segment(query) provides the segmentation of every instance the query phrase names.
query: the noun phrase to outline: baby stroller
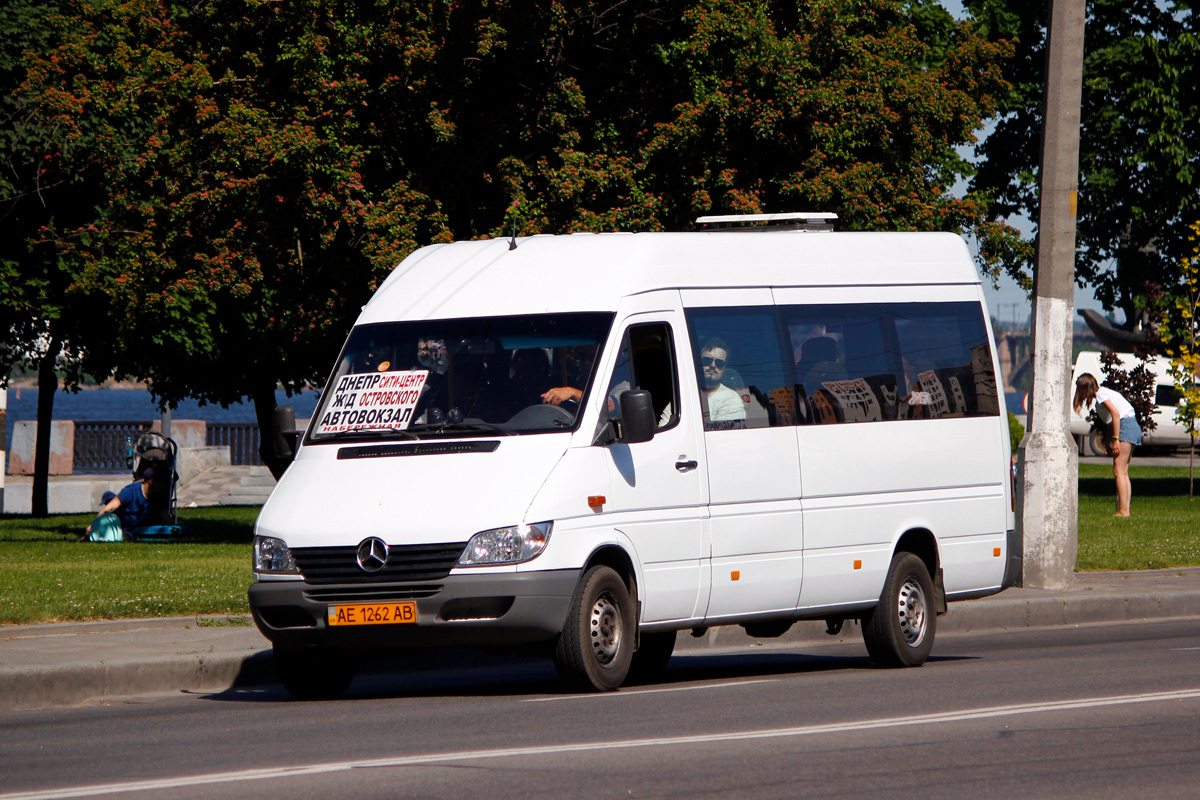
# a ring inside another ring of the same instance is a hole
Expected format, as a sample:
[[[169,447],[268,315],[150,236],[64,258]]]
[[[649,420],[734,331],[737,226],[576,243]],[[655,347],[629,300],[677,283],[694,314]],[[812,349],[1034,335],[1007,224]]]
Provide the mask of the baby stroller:
[[[153,468],[155,474],[168,476],[168,508],[171,518],[171,524],[146,526],[135,529],[132,533],[133,541],[166,541],[177,540],[185,530],[178,525],[177,504],[177,492],[178,474],[176,470],[178,447],[175,441],[159,433],[150,431],[141,434],[129,443],[126,455],[127,466],[132,469],[134,480],[144,480],[146,469]]]

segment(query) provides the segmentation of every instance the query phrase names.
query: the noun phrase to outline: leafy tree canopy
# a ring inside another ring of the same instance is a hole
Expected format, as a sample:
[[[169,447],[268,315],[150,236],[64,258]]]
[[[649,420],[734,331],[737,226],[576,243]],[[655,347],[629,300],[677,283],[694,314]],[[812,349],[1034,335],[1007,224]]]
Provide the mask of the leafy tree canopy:
[[[1190,0],[1094,0],[1087,5],[1080,164],[1077,283],[1094,287],[1097,299],[1108,309],[1122,309],[1130,326],[1140,321],[1148,286],[1172,287],[1177,281],[1177,265],[1188,253],[1189,226],[1200,218],[1200,131],[1195,123],[1200,117],[1200,33]],[[1036,221],[1038,208],[1037,185],[1045,60],[1047,3],[1030,0],[965,0],[976,31],[990,40],[1016,42],[1016,51],[1005,72],[1013,86],[1004,99],[997,126],[980,147],[982,162],[971,186],[992,196],[991,212],[998,218],[1024,213]],[[1030,268],[1028,258],[1017,258],[1007,265],[1016,275]]]
[[[322,379],[352,318],[389,269],[416,247],[433,242],[511,233],[684,229],[701,213],[831,209],[849,229],[947,229],[978,233],[989,268],[1003,260],[1017,239],[1012,229],[990,222],[981,195],[956,200],[947,190],[968,168],[955,154],[1008,95],[1000,67],[1011,47],[957,24],[933,0],[812,0],[665,0],[661,2],[498,0],[457,3],[405,0],[213,0],[179,5],[161,0],[61,0],[55,38],[26,48],[15,101],[48,136],[34,155],[51,168],[88,176],[88,215],[42,228],[40,234],[78,274],[77,289],[107,300],[118,373],[147,379],[164,403],[192,396],[222,404],[250,394],[264,423],[279,381],[289,391]]]

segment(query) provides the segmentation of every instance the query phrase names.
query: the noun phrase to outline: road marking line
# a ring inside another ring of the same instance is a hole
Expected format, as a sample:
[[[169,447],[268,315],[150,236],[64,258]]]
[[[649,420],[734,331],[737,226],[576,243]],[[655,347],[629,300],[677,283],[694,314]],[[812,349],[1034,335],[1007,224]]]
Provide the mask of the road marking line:
[[[403,767],[500,758],[531,757],[596,751],[716,743],[840,733],[975,720],[1024,714],[1097,708],[1121,705],[1179,700],[1200,699],[1199,689],[1194,689],[1028,704],[1021,704],[851,722],[737,732],[500,749],[450,752],[366,760],[335,762],[311,765],[214,773],[180,777],[62,788],[58,789],[0,794],[0,800],[51,800],[269,779],[290,778],[368,768]]]
[[[606,698],[638,696],[650,694],[700,690],[739,686],[772,682],[778,682],[782,679],[757,679],[749,680],[692,686],[637,690],[617,692],[610,692],[525,699],[519,702],[530,703]]]
[[[1193,651],[1200,650],[1200,647],[1189,647],[1185,648],[1173,648],[1174,651]]]

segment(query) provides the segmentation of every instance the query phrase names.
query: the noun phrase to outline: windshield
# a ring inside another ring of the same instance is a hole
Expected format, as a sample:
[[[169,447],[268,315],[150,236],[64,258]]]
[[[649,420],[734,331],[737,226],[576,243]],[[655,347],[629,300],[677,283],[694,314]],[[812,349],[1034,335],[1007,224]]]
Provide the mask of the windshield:
[[[349,438],[374,439],[477,435],[506,435],[555,432],[575,429],[583,398],[590,387],[598,350],[612,325],[613,313],[575,313],[386,323],[360,325],[352,331],[332,377],[321,398],[309,436],[310,443]]]

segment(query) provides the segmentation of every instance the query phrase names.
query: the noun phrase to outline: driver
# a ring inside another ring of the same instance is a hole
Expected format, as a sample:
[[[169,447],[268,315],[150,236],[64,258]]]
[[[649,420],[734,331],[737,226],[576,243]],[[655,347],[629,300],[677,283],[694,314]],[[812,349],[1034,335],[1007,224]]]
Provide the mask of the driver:
[[[583,393],[581,389],[575,388],[575,384],[585,384],[590,373],[596,352],[596,345],[584,345],[564,348],[562,356],[567,366],[568,374],[565,379],[573,385],[567,385],[551,388],[541,395],[542,402],[547,404],[560,405],[565,402],[581,402]]]
[[[568,386],[562,387],[555,387],[550,389],[541,395],[541,402],[558,406],[567,401],[580,402],[584,393],[580,389]]]

